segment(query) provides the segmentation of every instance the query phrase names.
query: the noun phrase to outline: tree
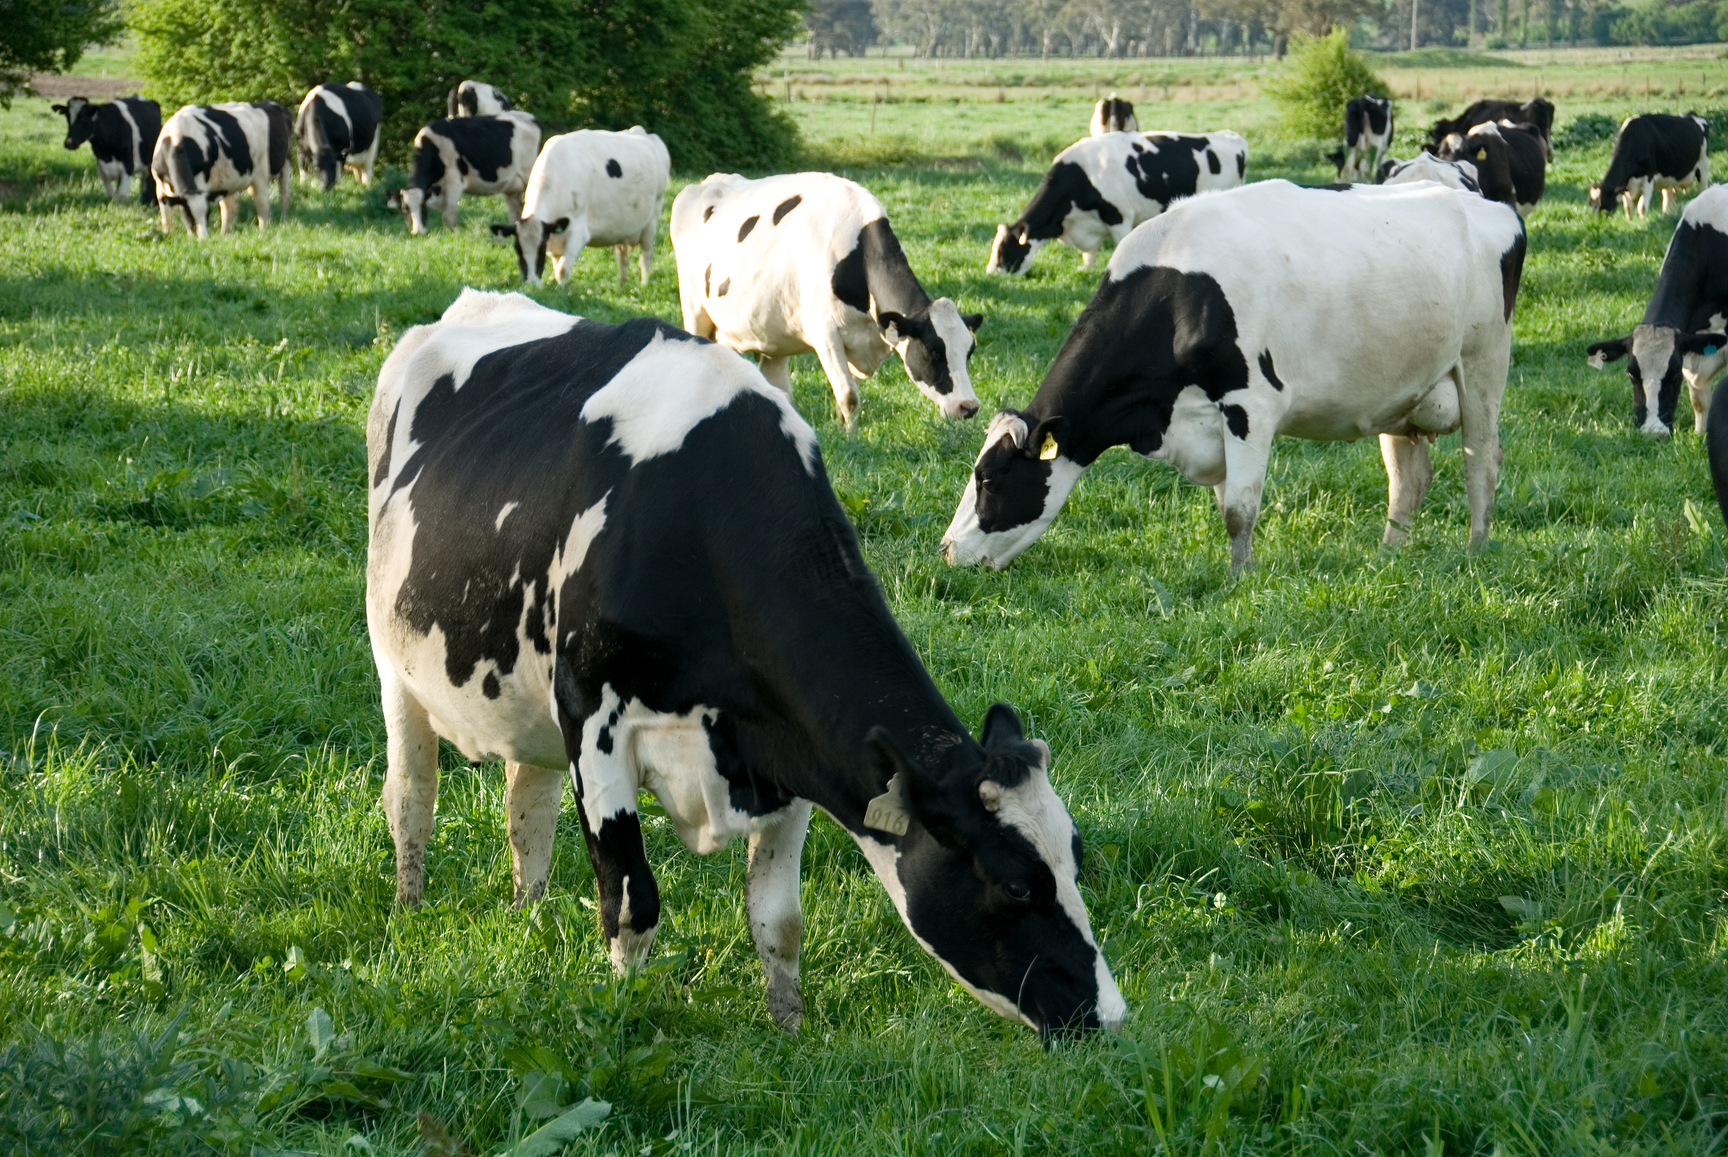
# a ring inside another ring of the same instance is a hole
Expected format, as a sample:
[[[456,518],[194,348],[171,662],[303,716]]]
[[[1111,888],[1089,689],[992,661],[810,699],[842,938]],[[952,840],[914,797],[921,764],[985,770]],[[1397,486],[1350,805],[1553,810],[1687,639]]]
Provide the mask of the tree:
[[[32,72],[62,73],[72,68],[88,47],[114,41],[123,31],[123,22],[112,0],[0,0],[0,106],[10,107],[11,98],[26,87]]]
[[[1262,87],[1278,106],[1283,127],[1294,136],[1315,139],[1337,138],[1342,133],[1345,103],[1364,93],[1388,97],[1392,95],[1384,80],[1374,73],[1360,54],[1349,49],[1347,31],[1339,25],[1326,35],[1318,37],[1299,32],[1294,33],[1295,47],[1287,64],[1277,77]]]
[[[842,51],[851,56],[861,55],[868,46],[877,40],[878,32],[869,0],[814,0],[804,19],[806,29],[810,32],[809,49],[810,59],[819,59],[825,50],[832,56]]]

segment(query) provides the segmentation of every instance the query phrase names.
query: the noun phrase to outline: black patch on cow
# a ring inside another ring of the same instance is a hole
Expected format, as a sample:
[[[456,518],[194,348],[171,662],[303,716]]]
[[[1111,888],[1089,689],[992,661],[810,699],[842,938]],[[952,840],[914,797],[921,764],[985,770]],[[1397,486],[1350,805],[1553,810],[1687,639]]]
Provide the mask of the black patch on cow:
[[[623,177],[623,171],[618,162],[614,159],[608,158],[606,165],[606,171],[609,177],[616,179]]]
[[[1220,405],[1220,410],[1226,421],[1227,426],[1231,434],[1240,440],[1245,440],[1249,432],[1249,422],[1247,412],[1243,407],[1232,404]]]
[[[392,410],[386,433],[384,446],[372,480],[373,487],[382,485],[389,477],[397,423],[400,413],[400,402]]]
[[[470,173],[470,167],[466,159],[458,154],[456,161],[459,173],[465,177]]]
[[[512,144],[517,127],[514,121],[500,117],[479,116],[433,120],[422,132],[446,138],[454,148],[460,170],[465,175],[472,170],[485,183],[497,183],[500,171],[509,167],[513,160]],[[429,189],[432,183],[421,184],[419,177],[419,153],[417,149],[414,187]]]
[[[1022,214],[1010,227],[1010,232],[1029,240],[1047,240],[1061,236],[1065,220],[1072,209],[1094,212],[1107,225],[1120,224],[1124,218],[1118,207],[1104,199],[1079,164],[1058,160],[1047,172]],[[1135,173],[1135,160],[1152,154],[1140,153],[1129,159],[1130,172]]]
[[[703,289],[704,297],[710,296],[710,287],[712,268],[710,263],[704,270],[703,283]]]
[[[243,175],[253,172],[255,164],[248,141],[236,117],[228,111],[210,105],[199,109],[199,117],[215,129],[215,143],[221,154],[229,158],[231,164],[238,173]],[[214,152],[207,157],[201,157],[202,166],[195,170],[207,180],[218,155]],[[182,152],[190,162],[190,156],[186,154],[186,141],[182,141]]]
[[[1686,177],[1697,167],[1704,154],[1707,141],[1706,133],[1691,115],[1644,114],[1629,118],[1617,135],[1607,172],[1601,183],[1600,210],[1611,213],[1617,207],[1619,197],[1633,178],[1663,176],[1676,180]]]
[[[1246,161],[1244,152],[1238,151],[1236,154],[1236,166],[1239,178],[1245,176],[1245,165]]]
[[[1713,485],[1725,522],[1728,523],[1728,391],[1718,387],[1706,419],[1705,438]]]
[[[742,243],[756,226],[759,220],[759,216],[753,215],[742,222],[738,233],[737,240]]]
[[[292,122],[287,110],[276,102],[266,100],[252,102],[252,107],[263,112],[268,121],[267,142],[268,175],[274,176],[282,172],[288,163],[292,138]]]
[[[1503,288],[1503,319],[1509,321],[1514,308],[1521,279],[1522,267],[1527,249],[1527,237],[1521,229],[1519,234],[1509,249],[1500,256],[1500,266]]]
[[[943,395],[953,390],[946,345],[929,319],[931,299],[913,272],[902,247],[886,218],[879,218],[863,226],[851,251],[836,264],[830,283],[836,298],[849,307],[872,316],[885,328],[892,322],[901,339],[911,339],[902,356],[909,376]]]
[[[1728,314],[1728,236],[1714,227],[1683,216],[1668,245],[1655,288],[1642,319],[1642,324],[1674,328],[1684,334],[1707,330],[1715,313]]]
[[[727,295],[730,287],[730,278],[728,277],[721,282],[715,294],[716,297],[723,297]]]
[[[473,87],[459,87],[457,98],[457,104],[469,117],[478,116],[478,93]]]
[[[1196,193],[1200,172],[1199,157],[1204,151],[1212,160],[1212,173],[1221,172],[1221,166],[1208,147],[1208,139],[1200,136],[1161,136],[1149,139],[1152,149],[1126,159],[1127,170],[1132,177],[1141,196],[1166,208],[1174,199]],[[1120,223],[1120,215],[1115,222],[1105,219],[1107,224]]]
[[[1209,170],[1212,174],[1216,175],[1222,173],[1222,166],[1218,156],[1212,149],[1208,148],[1206,152]]]
[[[1389,99],[1368,95],[1363,95],[1346,102],[1345,141],[1347,147],[1355,149],[1366,148],[1365,135],[1385,136],[1390,126],[1391,104]]]
[[[1263,375],[1276,391],[1284,391],[1284,385],[1274,370],[1273,358],[1268,348],[1259,354],[1257,360],[1258,365]]]
[[[501,694],[501,686],[495,671],[489,671],[482,681],[482,689],[484,696],[488,699],[498,699]]]
[[[1547,99],[1538,97],[1524,103],[1497,99],[1478,100],[1457,117],[1436,121],[1430,131],[1430,142],[1436,149],[1446,137],[1454,133],[1465,135],[1475,126],[1507,119],[1516,124],[1525,123],[1534,125],[1543,140],[1551,140],[1555,106]]]
[[[415,142],[409,187],[427,192],[439,186],[445,175],[445,168],[436,139],[429,134],[423,134]]]
[[[772,215],[771,220],[772,225],[778,225],[782,219],[800,204],[802,200],[801,195],[795,195],[778,204]]]
[[[705,224],[710,219],[715,209],[715,206],[711,205],[704,208],[702,220]]]
[[[73,151],[88,141],[95,159],[106,164],[119,164],[127,175],[141,176],[139,196],[141,205],[156,204],[155,185],[149,174],[149,165],[161,128],[160,105],[155,101],[131,96],[104,103],[92,103],[80,97],[71,98],[66,106],[54,106],[66,115],[69,125],[63,147]],[[133,120],[128,122],[126,112]]]

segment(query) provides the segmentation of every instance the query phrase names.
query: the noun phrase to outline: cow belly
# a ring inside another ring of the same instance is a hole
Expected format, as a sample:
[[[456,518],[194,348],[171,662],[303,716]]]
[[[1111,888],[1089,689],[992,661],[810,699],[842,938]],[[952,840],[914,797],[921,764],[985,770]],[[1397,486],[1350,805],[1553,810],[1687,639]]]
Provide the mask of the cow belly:
[[[732,806],[729,783],[719,773],[704,720],[718,714],[710,709],[698,708],[686,715],[657,715],[638,724],[633,734],[633,753],[645,787],[659,800],[686,847],[699,854],[707,854],[725,847],[733,838],[748,834],[751,828],[751,815]]]
[[[424,637],[396,625],[388,649],[398,676],[430,715],[434,729],[471,760],[503,759],[545,767],[566,767],[569,761],[561,732],[552,714],[550,690],[550,657],[536,653],[528,640],[522,638],[523,649],[511,672],[503,673],[493,663],[483,660],[459,687],[452,682],[446,670],[446,646],[443,631],[436,626]]]

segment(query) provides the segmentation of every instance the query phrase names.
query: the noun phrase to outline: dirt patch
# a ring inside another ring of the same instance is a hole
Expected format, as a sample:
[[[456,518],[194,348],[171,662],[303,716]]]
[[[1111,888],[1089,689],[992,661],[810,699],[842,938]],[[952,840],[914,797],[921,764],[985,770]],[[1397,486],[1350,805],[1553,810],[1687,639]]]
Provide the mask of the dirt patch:
[[[40,96],[55,100],[63,100],[71,96],[81,96],[96,100],[108,100],[138,92],[142,85],[138,79],[126,77],[102,77],[33,73],[30,80],[30,87]]]

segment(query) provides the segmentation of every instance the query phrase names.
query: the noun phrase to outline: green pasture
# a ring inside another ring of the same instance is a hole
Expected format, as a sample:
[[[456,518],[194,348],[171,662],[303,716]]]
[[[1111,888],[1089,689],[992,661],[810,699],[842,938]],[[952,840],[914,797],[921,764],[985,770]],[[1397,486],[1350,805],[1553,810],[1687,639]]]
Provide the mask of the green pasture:
[[[378,367],[405,328],[435,319],[462,287],[517,288],[514,254],[486,243],[497,200],[467,201],[461,229],[410,240],[378,189],[307,190],[275,228],[196,242],[102,196],[89,152],[65,153],[47,100],[19,99],[0,126],[0,1154],[495,1154],[590,1096],[612,1107],[567,1150],[591,1154],[1712,1153],[1728,1139],[1728,685],[1723,672],[1728,552],[1696,435],[1654,443],[1633,432],[1626,375],[1588,371],[1582,347],[1637,321],[1674,221],[1587,217],[1583,190],[1606,167],[1607,141],[1559,150],[1531,232],[1501,432],[1506,450],[1490,550],[1470,558],[1458,437],[1445,438],[1410,548],[1380,551],[1385,479],[1375,443],[1277,445],[1251,572],[1235,579],[1212,495],[1120,449],[1091,469],[1053,529],[1006,572],[949,570],[935,550],[983,434],[980,422],[944,423],[893,362],[866,385],[859,429],[844,431],[813,358],[799,359],[794,390],[896,615],[964,720],[1008,699],[1055,751],[1054,778],[1087,840],[1083,892],[1133,1014],[1122,1033],[1050,1049],[962,993],[908,935],[849,837],[818,817],[804,860],[806,1025],[795,1039],[773,1028],[743,915],[744,849],[694,857],[651,804],[646,827],[667,907],[651,967],[626,983],[610,976],[579,832],[565,811],[549,896],[529,912],[512,910],[500,771],[448,756],[423,908],[394,912],[391,845],[379,806],[384,739],[363,615],[364,415]],[[989,237],[1029,196],[1053,150],[1085,132],[1085,84],[1021,101],[977,83],[963,101],[885,102],[795,99],[813,165],[839,169],[880,195],[927,286],[987,315],[972,372],[985,405],[1024,402],[1097,283],[1069,249],[1052,245],[1022,281],[983,275]],[[1313,146],[1276,140],[1262,102],[1228,92],[1141,109],[1143,127],[1236,127],[1250,137],[1250,178],[1331,179]],[[617,286],[609,253],[589,254],[570,288],[533,291],[545,304],[601,319],[680,314],[665,234],[651,286]],[[1583,91],[1559,110],[1625,116],[1643,97]],[[1442,98],[1410,96],[1403,125],[1413,135]]]

